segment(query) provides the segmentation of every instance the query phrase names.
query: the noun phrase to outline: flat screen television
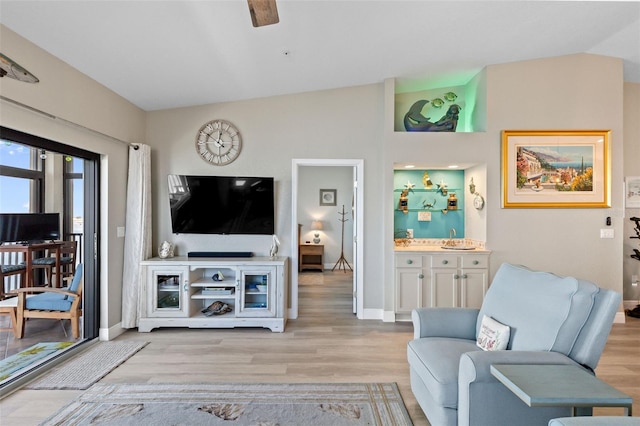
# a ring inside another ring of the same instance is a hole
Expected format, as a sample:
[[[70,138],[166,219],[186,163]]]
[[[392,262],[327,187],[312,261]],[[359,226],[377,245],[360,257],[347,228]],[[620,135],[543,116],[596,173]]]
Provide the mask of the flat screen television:
[[[275,211],[274,206],[274,179],[270,177],[245,177],[180,175],[170,174],[168,178],[169,196],[171,215],[172,232],[176,234],[227,234],[270,235],[274,234]]]
[[[9,242],[22,242],[29,243],[60,239],[60,217],[59,213],[0,213],[0,243]]]

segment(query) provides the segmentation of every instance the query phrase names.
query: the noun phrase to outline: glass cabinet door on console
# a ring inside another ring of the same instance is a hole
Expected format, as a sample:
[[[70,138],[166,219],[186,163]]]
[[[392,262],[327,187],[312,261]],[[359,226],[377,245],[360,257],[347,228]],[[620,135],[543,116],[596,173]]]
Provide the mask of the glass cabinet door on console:
[[[276,302],[275,267],[267,267],[269,268],[251,269],[243,269],[240,273],[240,295],[239,308],[236,315],[239,317],[276,317]]]
[[[150,290],[151,294],[149,299],[148,315],[152,317],[185,317],[189,316],[188,308],[189,302],[188,294],[189,290],[188,274],[186,269],[174,269],[168,270],[158,269],[154,269],[152,273]]]

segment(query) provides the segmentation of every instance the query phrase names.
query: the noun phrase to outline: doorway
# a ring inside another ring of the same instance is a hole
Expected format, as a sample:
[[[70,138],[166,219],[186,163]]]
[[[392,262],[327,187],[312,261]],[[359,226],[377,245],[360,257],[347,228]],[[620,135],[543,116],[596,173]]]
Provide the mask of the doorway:
[[[344,235],[343,244],[352,244],[353,250],[353,260],[351,265],[353,270],[353,312],[358,319],[363,319],[363,279],[362,275],[363,265],[363,209],[359,207],[364,205],[363,198],[363,192],[364,160],[360,159],[292,159],[292,205],[291,238],[291,256],[292,260],[291,267],[292,272],[291,277],[290,305],[288,317],[295,320],[298,316],[298,272],[299,252],[298,248],[299,240],[299,217],[298,204],[301,197],[299,182],[300,173],[303,167],[322,167],[328,169],[338,167],[348,167],[352,169],[353,194],[349,212],[350,217],[353,221],[353,230],[352,235]]]

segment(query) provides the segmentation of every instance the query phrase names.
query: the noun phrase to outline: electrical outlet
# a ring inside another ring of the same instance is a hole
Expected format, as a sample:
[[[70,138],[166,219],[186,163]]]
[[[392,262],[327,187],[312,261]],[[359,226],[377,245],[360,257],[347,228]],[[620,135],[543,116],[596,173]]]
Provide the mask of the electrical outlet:
[[[633,287],[637,287],[638,285],[638,275],[632,275],[631,280],[632,281],[631,284]]]
[[[410,239],[414,238],[414,230],[412,229],[407,229],[406,232],[406,237]]]

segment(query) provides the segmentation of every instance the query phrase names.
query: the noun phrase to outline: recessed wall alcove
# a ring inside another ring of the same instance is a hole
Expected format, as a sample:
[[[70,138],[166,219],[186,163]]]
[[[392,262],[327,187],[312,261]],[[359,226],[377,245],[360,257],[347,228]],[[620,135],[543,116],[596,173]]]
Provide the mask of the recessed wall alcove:
[[[473,132],[481,132],[486,130],[486,91],[481,77],[482,72],[471,77],[467,76],[454,76],[436,81],[428,77],[407,79],[395,78],[394,115],[394,132],[413,132],[408,126],[415,125],[415,128],[420,128],[425,121],[434,124],[445,120],[453,112],[453,108],[458,107],[456,133]],[[436,130],[443,126],[429,126],[434,130],[426,131],[415,131],[415,133],[443,133],[443,130]]]

